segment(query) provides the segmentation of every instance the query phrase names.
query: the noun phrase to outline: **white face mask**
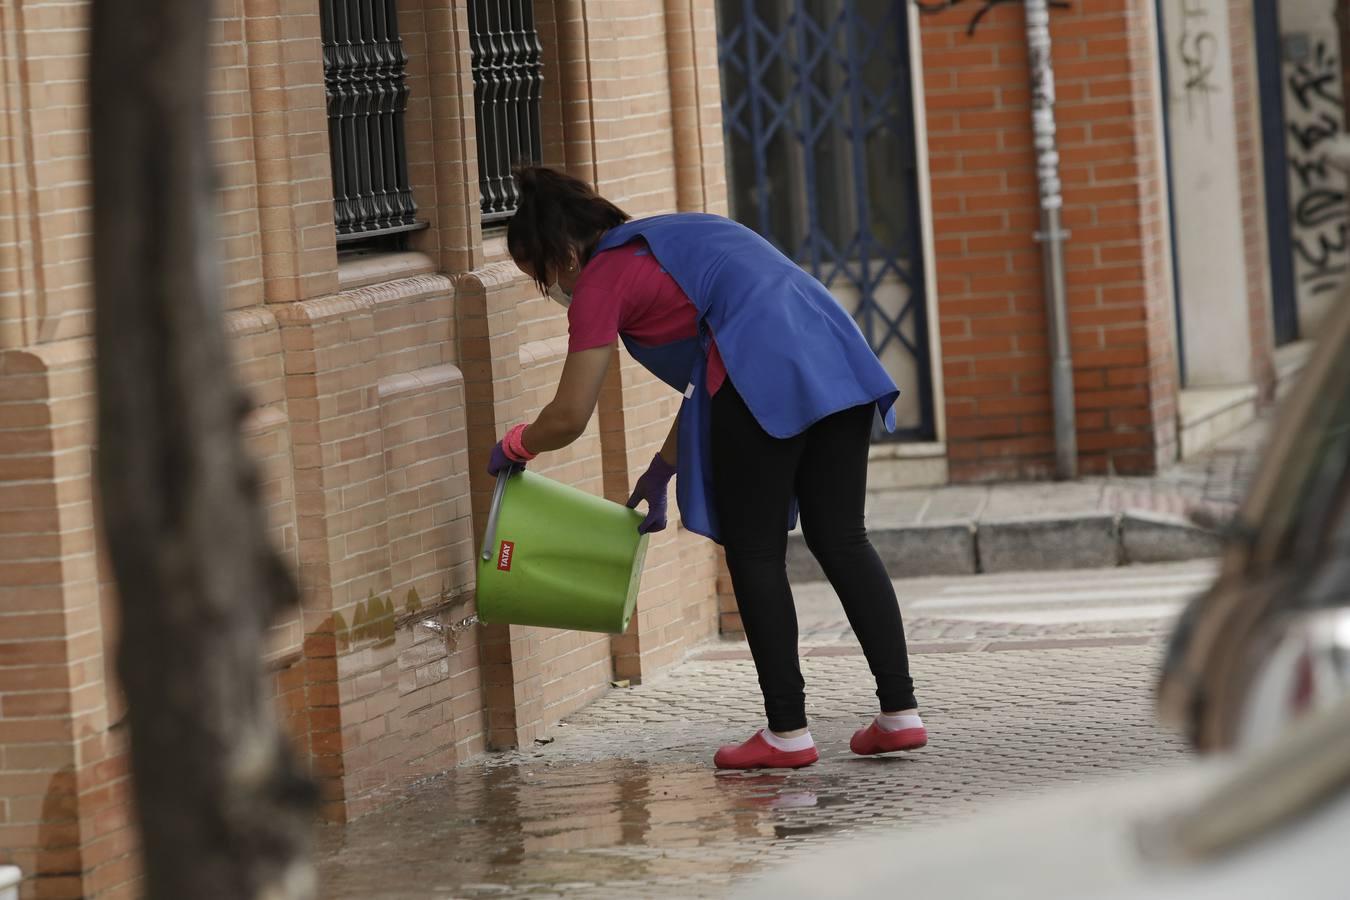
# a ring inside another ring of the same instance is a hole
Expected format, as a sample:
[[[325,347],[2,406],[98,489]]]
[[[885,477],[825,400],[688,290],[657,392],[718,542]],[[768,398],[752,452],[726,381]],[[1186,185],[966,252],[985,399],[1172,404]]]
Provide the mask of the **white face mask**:
[[[547,292],[549,297],[564,308],[568,308],[572,300],[572,296],[571,292],[564,290],[558,283],[551,286]]]

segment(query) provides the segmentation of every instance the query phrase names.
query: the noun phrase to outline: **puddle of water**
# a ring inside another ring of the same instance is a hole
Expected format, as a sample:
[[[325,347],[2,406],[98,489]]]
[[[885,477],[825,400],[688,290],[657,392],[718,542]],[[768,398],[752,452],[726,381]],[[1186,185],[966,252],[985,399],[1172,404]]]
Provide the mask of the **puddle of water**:
[[[569,766],[510,765],[454,770],[416,787],[404,800],[347,826],[326,826],[320,832],[316,854],[325,898],[484,896],[548,890],[584,894],[585,887],[634,881],[674,883],[685,877],[734,879],[755,869],[755,847],[772,846],[773,842],[836,831],[849,824],[843,810],[830,811],[844,803],[842,778],[819,772],[719,774],[704,767],[653,765],[624,760],[610,760]]]

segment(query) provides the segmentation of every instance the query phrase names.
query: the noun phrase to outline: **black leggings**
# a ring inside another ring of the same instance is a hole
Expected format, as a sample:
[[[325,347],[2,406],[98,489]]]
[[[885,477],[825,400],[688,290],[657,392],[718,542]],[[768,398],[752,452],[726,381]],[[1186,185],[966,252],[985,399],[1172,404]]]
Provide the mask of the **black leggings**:
[[[831,415],[793,438],[775,439],[761,428],[734,387],[728,380],[712,400],[712,465],[718,518],[738,607],[759,678],[770,730],[784,732],[806,727],[804,684],[798,658],[798,623],[786,569],[787,526],[793,497],[798,499],[803,536],[839,597],[876,680],[881,709],[894,711],[916,707],[902,622],[892,583],[866,533],[864,517],[868,455],[875,405],[859,406]]]

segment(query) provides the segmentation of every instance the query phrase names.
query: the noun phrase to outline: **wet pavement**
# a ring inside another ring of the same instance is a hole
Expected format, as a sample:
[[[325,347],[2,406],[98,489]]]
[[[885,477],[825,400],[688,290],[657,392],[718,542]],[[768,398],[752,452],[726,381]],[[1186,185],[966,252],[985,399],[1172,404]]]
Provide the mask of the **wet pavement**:
[[[1204,581],[1208,566],[1184,566],[899,583],[910,634],[934,638],[914,641],[913,667],[930,736],[929,748],[896,757],[860,759],[847,751],[848,736],[874,711],[870,676],[827,589],[806,586],[799,590],[809,714],[822,760],[808,769],[743,774],[714,772],[708,762],[717,745],[745,738],[762,722],[754,671],[743,644],[715,642],[689,661],[639,687],[613,691],[556,729],[553,742],[513,753],[491,754],[421,784],[402,800],[348,826],[323,829],[318,851],[324,898],[637,897],[723,897],[777,862],[828,844],[887,829],[901,842],[908,830],[971,813],[999,798],[1173,765],[1186,759],[1179,741],[1154,726],[1149,700],[1161,635],[1177,601]]]

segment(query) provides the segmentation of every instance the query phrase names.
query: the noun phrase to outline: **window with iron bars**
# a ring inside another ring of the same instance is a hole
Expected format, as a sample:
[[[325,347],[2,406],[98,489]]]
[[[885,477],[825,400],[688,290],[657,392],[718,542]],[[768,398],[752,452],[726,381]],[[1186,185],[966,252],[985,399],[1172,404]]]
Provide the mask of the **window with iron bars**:
[[[418,220],[409,180],[404,120],[408,97],[406,74],[407,59],[398,30],[396,0],[321,0],[321,24],[334,196],[335,225],[340,249],[363,243],[371,244],[427,226]]]
[[[503,222],[515,212],[518,197],[511,173],[513,165],[538,163],[541,159],[540,99],[543,79],[541,44],[536,30],[532,0],[471,0],[469,7],[482,221],[484,225]]]

